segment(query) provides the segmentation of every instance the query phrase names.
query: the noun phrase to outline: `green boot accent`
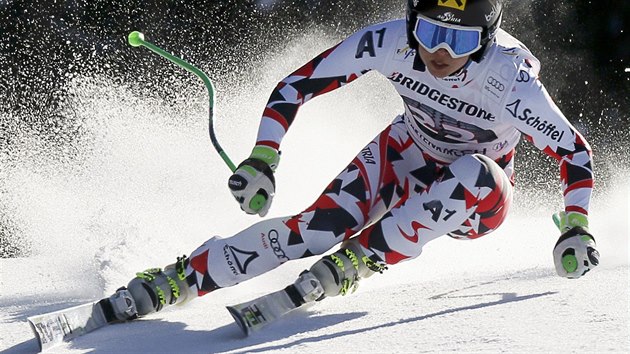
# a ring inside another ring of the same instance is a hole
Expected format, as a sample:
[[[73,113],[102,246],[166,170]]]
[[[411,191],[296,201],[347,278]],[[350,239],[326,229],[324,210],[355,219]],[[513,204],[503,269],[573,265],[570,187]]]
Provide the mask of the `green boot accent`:
[[[182,257],[174,264],[169,265],[162,270],[161,268],[151,268],[141,272],[137,273],[135,278],[130,281],[127,288],[135,300],[139,316],[143,316],[147,314],[160,311],[166,306],[183,303],[194,297],[189,289],[185,274],[185,257]]]

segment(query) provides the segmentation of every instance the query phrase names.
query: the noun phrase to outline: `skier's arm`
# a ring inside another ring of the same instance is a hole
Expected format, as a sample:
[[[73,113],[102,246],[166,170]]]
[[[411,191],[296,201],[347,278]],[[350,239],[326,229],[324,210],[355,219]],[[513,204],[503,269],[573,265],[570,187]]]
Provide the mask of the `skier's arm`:
[[[229,180],[228,185],[234,197],[246,213],[264,216],[268,211],[275,192],[275,184],[273,173],[279,161],[279,149],[280,143],[294,119],[300,106],[313,98],[347,84],[372,69],[381,69],[394,44],[394,39],[401,26],[391,22],[365,28],[324,52],[279,82],[273,91],[263,113],[258,132],[256,145],[249,158],[242,162]]]
[[[279,82],[271,94],[263,113],[258,132],[256,145],[262,145],[278,149],[282,139],[293,122],[300,107],[305,103],[318,96],[334,90],[354,80],[373,69],[380,70],[389,55],[395,41],[398,28],[387,23],[366,27],[316,57]]]
[[[570,278],[579,278],[599,263],[599,257],[594,240],[588,229],[588,213],[594,178],[591,148],[585,139],[570,123],[555,104],[537,77],[537,70],[523,61],[512,92],[506,103],[507,117],[518,130],[525,134],[526,139],[559,163],[565,207],[563,211],[555,215],[554,219],[562,234],[553,250],[554,262],[559,275]]]
[[[536,77],[537,73],[524,63],[516,80],[512,94],[507,100],[505,119],[510,120],[515,127],[524,134],[526,139],[548,155],[554,158],[559,164],[566,213],[576,212],[587,216],[593,185],[592,154],[590,146],[581,134],[570,123],[555,104],[540,81]]]

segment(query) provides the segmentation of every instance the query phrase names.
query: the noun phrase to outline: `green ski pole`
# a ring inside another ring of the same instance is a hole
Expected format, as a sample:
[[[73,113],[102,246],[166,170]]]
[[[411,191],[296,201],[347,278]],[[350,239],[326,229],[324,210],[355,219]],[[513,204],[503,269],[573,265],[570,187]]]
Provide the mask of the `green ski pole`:
[[[170,53],[151,43],[144,40],[144,35],[137,31],[133,31],[128,36],[128,42],[131,46],[136,47],[143,46],[183,68],[197,75],[204,83],[207,89],[209,98],[209,133],[212,144],[216,150],[233,173],[236,169],[236,167],[220,145],[216,137],[213,126],[214,106],[214,90],[212,82],[204,72],[180,58]]]

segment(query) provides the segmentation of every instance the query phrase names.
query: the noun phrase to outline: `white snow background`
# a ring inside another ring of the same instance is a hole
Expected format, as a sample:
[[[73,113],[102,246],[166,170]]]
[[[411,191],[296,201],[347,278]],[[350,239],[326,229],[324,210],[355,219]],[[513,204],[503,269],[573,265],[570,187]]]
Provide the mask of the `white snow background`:
[[[550,215],[563,206],[558,177],[549,175],[550,183],[544,186],[517,185],[515,205],[507,221],[497,232],[474,241],[459,241],[444,237],[429,244],[419,258],[390,268],[386,273],[364,280],[355,294],[327,299],[306,309],[301,309],[268,328],[244,339],[225,307],[285,287],[318,258],[290,262],[265,275],[135,322],[109,326],[54,349],[56,353],[397,353],[450,352],[511,353],[630,352],[628,256],[629,172],[610,160],[611,188],[599,191],[591,206],[591,227],[601,254],[601,266],[577,281],[559,278],[553,269],[552,250],[558,236]],[[227,190],[228,168],[214,151],[207,135],[206,95],[201,80],[174,104],[163,104],[159,98],[145,98],[129,86],[115,85],[102,78],[77,77],[73,82],[68,112],[80,122],[78,138],[62,151],[28,132],[16,137],[19,159],[0,156],[2,189],[25,242],[31,243],[31,254],[22,258],[0,259],[0,349],[4,353],[32,353],[39,350],[25,318],[101,298],[126,283],[137,271],[172,263],[178,255],[188,254],[212,235],[230,236],[260,219],[243,214]],[[283,155],[277,174],[277,193],[269,218],[296,213],[310,205],[328,183],[374,135],[387,125],[403,107],[386,79],[370,73],[356,82],[304,105],[283,144]],[[251,70],[214,78],[217,89],[216,131],[220,142],[236,164],[247,156],[253,144],[261,111],[275,82],[332,43],[314,35],[287,46],[290,50],[271,53]],[[517,166],[517,173],[526,174],[527,166]],[[58,159],[58,154],[75,158]]]

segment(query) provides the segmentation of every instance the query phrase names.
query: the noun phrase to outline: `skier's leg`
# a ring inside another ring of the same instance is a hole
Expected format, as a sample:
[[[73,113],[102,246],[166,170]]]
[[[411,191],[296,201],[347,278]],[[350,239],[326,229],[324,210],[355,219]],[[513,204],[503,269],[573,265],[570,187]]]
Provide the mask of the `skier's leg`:
[[[191,255],[187,273],[194,279],[205,279],[197,289],[199,296],[218,288],[230,286],[264,273],[291,259],[296,259],[324,253],[338,243],[345,241],[368,224],[382,217],[387,210],[398,204],[410,194],[410,189],[436,178],[438,170],[435,163],[421,158],[422,152],[412,141],[404,127],[404,123],[400,117],[371,141],[326,188],[320,197],[306,210],[292,217],[267,220],[256,224],[230,238],[211,238]],[[325,257],[312,269],[314,274],[322,276],[323,281],[333,286],[329,279],[345,279],[368,276],[375,271],[380,271],[379,265],[364,255],[357,241],[344,243],[340,251]],[[346,275],[324,273],[330,263],[349,265],[342,270]],[[334,284],[345,293],[353,282]]]
[[[354,201],[355,206],[366,206],[363,226],[372,223],[382,218],[388,210],[399,207],[412,195],[424,189],[438,178],[442,167],[438,162],[428,158],[409,136],[402,120],[399,116],[388,129],[386,134],[382,134],[365,148],[349,166],[347,170],[356,171],[357,175],[363,177],[354,181],[334,181],[332,185],[338,190],[354,190],[349,186],[356,185],[360,181],[364,184],[369,198]],[[307,271],[303,272],[294,285],[299,289],[305,273],[314,275],[326,296],[335,296],[355,289],[359,280],[381,272],[385,269],[385,262],[368,248],[361,245],[357,236],[346,240],[337,251],[320,259]]]
[[[230,237],[224,238],[216,236],[208,240],[193,252],[189,258],[185,257],[173,265],[167,266],[164,270],[150,269],[137,275],[129,284],[110,297],[112,311],[119,320],[131,319],[159,311],[170,305],[182,303],[195,297],[204,295],[217,289],[234,285],[257,276],[277,267],[288,260],[301,258],[325,252],[343,239],[345,233],[340,234],[338,238],[307,229],[296,232],[288,226],[296,222],[295,217],[281,217],[262,221]],[[321,242],[305,241],[317,234],[321,237]],[[346,230],[350,225],[338,224],[341,229]],[[336,223],[342,223],[344,219],[338,219]],[[353,218],[344,221],[352,220],[352,225],[356,224]]]
[[[289,217],[265,220],[253,225],[231,237],[225,238],[217,236],[211,238],[199,247],[188,257],[178,258],[177,262],[167,266],[163,269],[155,268],[139,273],[126,286],[110,297],[111,309],[119,320],[130,319],[159,311],[170,305],[183,303],[222,287],[228,287],[266,272],[291,259],[300,258],[305,252],[298,247],[291,247],[287,245],[291,232],[285,224]]]
[[[504,170],[493,161],[482,155],[471,155],[460,158],[444,169],[440,178],[419,194],[413,195],[384,215],[383,218],[366,229],[358,236],[343,244],[340,250],[319,260],[309,270],[319,281],[325,296],[343,295],[361,279],[383,270],[386,264],[394,264],[407,259],[415,258],[421,253],[423,245],[434,238],[447,234],[452,237],[473,239],[489,233],[498,227],[504,220],[512,201],[512,186]]]
[[[401,261],[417,257],[426,243],[442,235],[448,235],[453,237],[474,239],[494,231],[504,221],[512,201],[512,185],[505,172],[499,165],[484,155],[475,154],[461,157],[445,168],[441,177],[420,193],[412,196],[398,207],[391,210],[379,221],[362,232],[359,236],[361,246],[388,264],[395,264]]]
[[[137,314],[141,316],[158,311],[169,304],[180,303],[220,288],[231,286],[269,271],[287,261],[323,253],[360,230],[370,221],[380,218],[390,205],[396,204],[405,193],[389,160],[388,149],[402,153],[413,147],[400,121],[387,128],[362,150],[343,172],[333,180],[313,205],[298,215],[261,221],[231,237],[223,238],[216,236],[208,240],[191,254],[189,258],[184,258],[163,270],[150,270],[140,274],[129,283],[126,290],[136,302]],[[112,302],[121,304],[117,311],[124,317],[131,311],[125,307],[126,301],[112,297]],[[349,247],[355,250],[355,255],[359,255],[357,247]],[[339,256],[340,261],[346,257],[345,253]],[[311,284],[306,279],[302,285]]]

